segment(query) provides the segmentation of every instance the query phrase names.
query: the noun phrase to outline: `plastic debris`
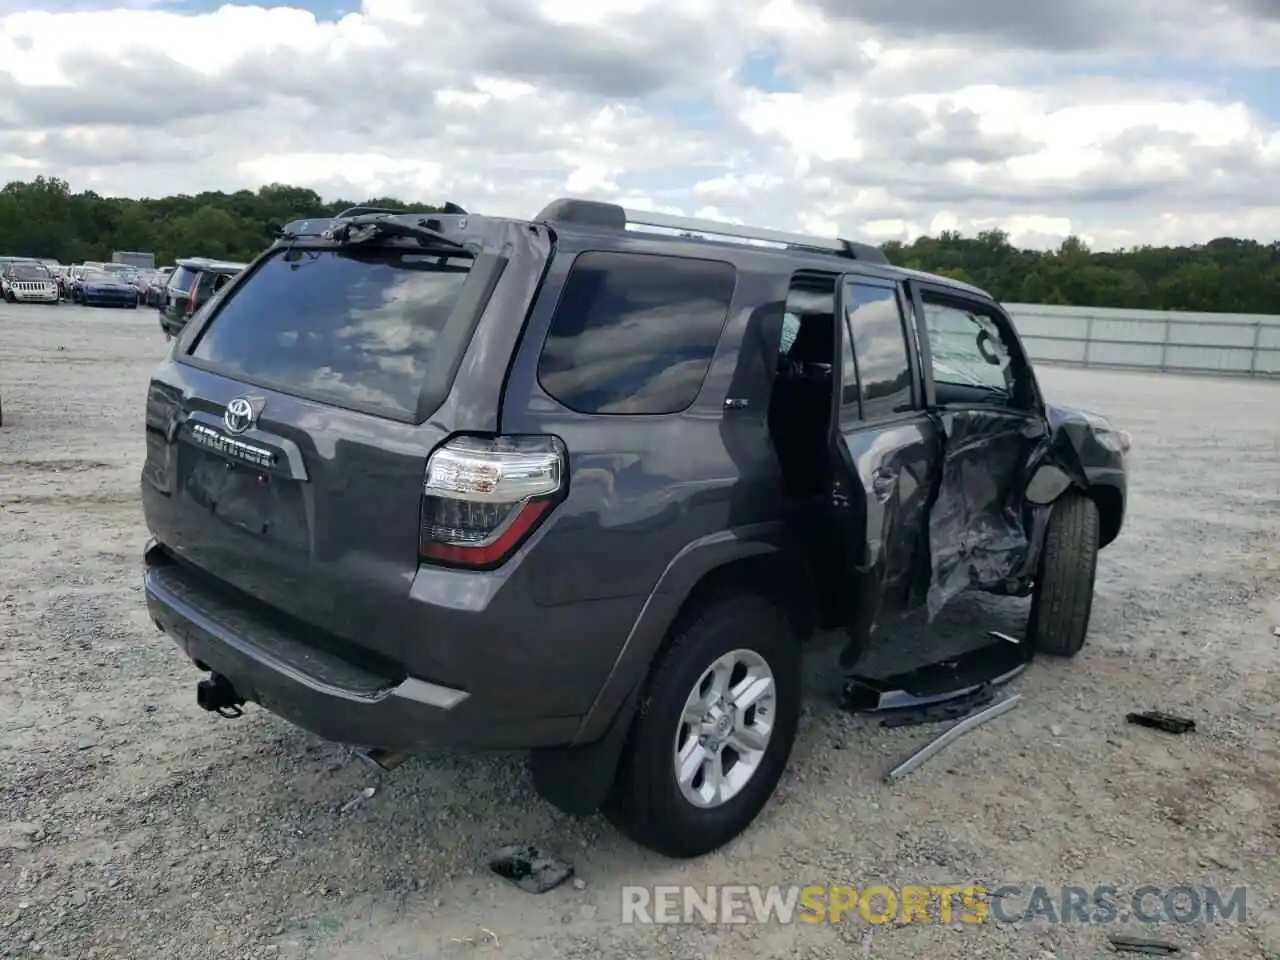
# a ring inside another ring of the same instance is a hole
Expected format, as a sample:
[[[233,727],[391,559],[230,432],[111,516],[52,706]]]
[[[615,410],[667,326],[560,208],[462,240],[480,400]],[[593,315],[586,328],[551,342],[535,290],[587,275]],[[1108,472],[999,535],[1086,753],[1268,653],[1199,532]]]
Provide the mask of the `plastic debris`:
[[[1152,940],[1118,935],[1109,936],[1110,945],[1118,952],[1123,952],[1165,956],[1172,956],[1181,954],[1181,948],[1175,944],[1163,941]]]
[[[368,787],[363,789],[359,795],[342,806],[340,810],[340,814],[345,814],[366,800],[372,798],[376,792],[376,787]]]
[[[489,867],[494,873],[530,893],[541,894],[555,888],[573,876],[574,868],[566,862],[545,854],[533,846],[512,845],[500,848],[489,861]]]
[[[1194,720],[1173,716],[1157,711],[1148,711],[1140,713],[1130,713],[1125,717],[1129,723],[1154,729],[1158,729],[1172,734],[1179,735],[1195,731],[1196,727]]]
[[[922,724],[962,718],[994,699],[995,689],[1013,680],[1025,670],[1032,658],[1027,646],[1000,641],[974,649],[945,660],[928,664],[885,678],[854,675],[847,677],[842,690],[841,706],[852,712],[874,712],[883,715],[882,725],[891,727]]]

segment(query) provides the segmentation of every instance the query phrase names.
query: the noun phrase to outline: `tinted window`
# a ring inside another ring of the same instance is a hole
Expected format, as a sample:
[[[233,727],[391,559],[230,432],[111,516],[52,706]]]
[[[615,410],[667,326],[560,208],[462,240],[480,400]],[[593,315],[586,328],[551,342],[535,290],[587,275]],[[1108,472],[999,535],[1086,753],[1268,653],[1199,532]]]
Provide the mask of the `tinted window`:
[[[591,252],[578,256],[567,280],[540,358],[538,375],[544,389],[566,406],[581,412],[613,414],[661,414],[681,411],[691,404],[701,386],[726,319],[736,279],[736,269],[729,263],[649,255]]]
[[[951,306],[927,303],[924,307],[927,334],[929,342],[936,397],[939,403],[985,400],[998,403],[1010,402],[1014,396],[1016,382],[1011,361],[1011,353],[997,324],[985,315]]]
[[[193,282],[198,273],[185,266],[180,266],[174,272],[168,283],[169,289],[185,294],[190,291]]]
[[[856,363],[864,419],[908,411],[913,408],[912,379],[902,314],[894,288],[851,282],[846,284],[844,300],[846,317]]]
[[[351,251],[314,250],[275,254],[216,305],[212,319],[191,354],[230,374],[342,406],[371,409],[408,420],[416,415],[419,397],[428,376],[439,364],[451,371],[457,346],[443,349],[441,337],[468,272],[470,259],[385,249]]]

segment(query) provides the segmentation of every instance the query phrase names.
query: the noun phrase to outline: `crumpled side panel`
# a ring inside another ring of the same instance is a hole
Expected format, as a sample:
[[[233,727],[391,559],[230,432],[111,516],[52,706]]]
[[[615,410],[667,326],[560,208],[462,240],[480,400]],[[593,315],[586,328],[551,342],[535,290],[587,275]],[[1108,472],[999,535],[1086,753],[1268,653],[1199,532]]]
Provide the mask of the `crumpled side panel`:
[[[952,598],[970,589],[994,587],[1012,578],[1024,567],[1030,542],[1023,517],[1020,481],[1025,475],[1029,442],[1024,417],[995,413],[968,412],[943,415],[944,449],[938,495],[929,516],[929,539],[932,574],[927,597],[927,612],[930,622]]]

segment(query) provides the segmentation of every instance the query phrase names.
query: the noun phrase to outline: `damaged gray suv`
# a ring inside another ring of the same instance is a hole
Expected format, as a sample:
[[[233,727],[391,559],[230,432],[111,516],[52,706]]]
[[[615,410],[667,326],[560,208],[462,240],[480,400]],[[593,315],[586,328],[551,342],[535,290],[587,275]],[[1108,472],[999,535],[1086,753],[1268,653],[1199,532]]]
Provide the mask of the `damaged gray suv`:
[[[373,213],[291,224],[178,337],[149,384],[142,493],[146,519],[145,592],[152,619],[207,676],[196,687],[201,707],[233,716],[253,702],[328,740],[353,746],[386,768],[436,747],[529,748],[535,789],[558,808],[579,815],[602,809],[636,841],[672,857],[700,856],[742,833],[770,799],[791,753],[801,704],[801,651],[808,637],[844,631],[844,665],[856,664],[893,616],[975,589],[1033,597],[1025,644],[1037,652],[1070,657],[1086,642],[1098,551],[1117,538],[1125,515],[1127,435],[1097,416],[1047,405],[1009,316],[981,289],[896,267],[870,245],[642,213],[606,203],[561,199],[528,222],[463,213]]]

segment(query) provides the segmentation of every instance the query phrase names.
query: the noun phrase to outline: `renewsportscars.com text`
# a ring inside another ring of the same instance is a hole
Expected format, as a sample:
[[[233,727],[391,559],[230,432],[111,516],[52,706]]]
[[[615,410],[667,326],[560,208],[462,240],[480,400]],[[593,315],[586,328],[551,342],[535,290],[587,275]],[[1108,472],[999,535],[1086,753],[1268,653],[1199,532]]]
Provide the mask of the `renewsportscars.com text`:
[[[748,885],[623,887],[622,894],[622,923],[722,923],[823,924],[858,919],[875,924],[970,924],[997,923],[1104,924],[1129,921],[1148,923],[1246,922],[1247,916],[1247,887],[1224,890],[1212,887],[1142,885],[1127,893],[1111,885],[1051,887],[1036,885],[1003,885],[993,888],[977,885],[871,885],[863,887],[848,885],[767,886]]]

